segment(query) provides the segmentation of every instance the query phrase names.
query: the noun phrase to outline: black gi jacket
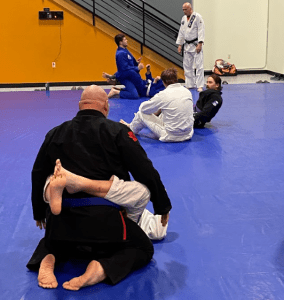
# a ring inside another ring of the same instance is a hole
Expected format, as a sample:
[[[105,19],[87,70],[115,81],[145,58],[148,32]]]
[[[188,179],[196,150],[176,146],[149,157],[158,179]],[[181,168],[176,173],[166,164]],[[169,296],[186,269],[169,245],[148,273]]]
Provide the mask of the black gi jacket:
[[[199,94],[199,98],[196,104],[197,108],[202,111],[194,113],[194,117],[195,121],[194,125],[203,124],[207,122],[210,122],[212,118],[216,115],[221,106],[223,101],[221,96],[222,92],[212,89],[207,89]]]
[[[135,180],[146,185],[149,189],[151,193],[151,199],[156,214],[165,214],[169,212],[172,206],[158,173],[148,158],[146,153],[135,136],[129,128],[123,124],[106,119],[104,115],[98,111],[94,110],[82,110],[77,113],[76,117],[54,128],[48,132],[38,154],[32,170],[32,196],[33,214],[35,220],[43,220],[46,216],[46,210],[48,206],[43,200],[43,190],[46,179],[49,175],[53,173],[56,159],[60,159],[64,168],[74,173],[91,179],[104,180],[109,180],[112,175],[124,180],[130,180],[129,171]],[[75,198],[90,197],[90,195],[82,193],[78,193],[69,195],[65,189],[63,197],[68,198]],[[72,208],[76,210],[80,211],[80,208]],[[63,214],[59,214],[58,219]]]

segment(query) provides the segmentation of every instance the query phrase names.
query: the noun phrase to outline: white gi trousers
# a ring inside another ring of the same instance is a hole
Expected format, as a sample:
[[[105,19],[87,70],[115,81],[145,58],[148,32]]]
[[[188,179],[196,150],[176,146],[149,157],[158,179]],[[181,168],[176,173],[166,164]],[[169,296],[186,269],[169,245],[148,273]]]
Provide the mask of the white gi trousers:
[[[138,224],[150,239],[154,240],[158,240],[162,239],[166,236],[168,224],[164,227],[162,226],[161,219],[161,215],[155,215],[146,209],[146,207],[150,199],[150,192],[146,186],[136,181],[124,181],[113,175],[111,179],[114,179],[111,187],[105,198],[106,199],[121,206],[126,210],[128,218],[129,218]]]
[[[183,61],[183,65],[185,78],[185,87],[188,88],[193,88],[196,86],[197,88],[204,87],[204,76],[203,55],[203,50],[202,50],[198,53],[194,52],[184,51]],[[194,63],[195,65],[196,70],[196,74],[195,76],[194,67]]]
[[[162,117],[162,113],[158,116],[157,116],[153,114],[145,114],[140,111],[138,111],[135,115],[131,123],[130,124],[130,129],[135,133],[133,134],[138,134],[142,129],[148,127],[160,141],[167,142],[175,142],[184,141],[192,138],[193,134],[193,129],[190,131],[180,135],[176,134],[174,135],[169,133],[165,128]]]
[[[111,176],[112,184],[107,194],[104,198],[114,203],[119,205],[125,209],[127,213],[127,217],[133,221],[137,223],[150,239],[155,240],[161,240],[166,236],[168,224],[164,227],[162,226],[161,219],[161,215],[155,215],[146,209],[146,207],[150,199],[150,192],[146,186],[136,181],[125,181],[118,178],[116,175]],[[44,188],[43,194],[43,198],[46,203],[48,203],[45,194],[46,189],[50,181],[50,175],[46,181]]]
[[[159,140],[162,137],[166,136],[166,132],[161,115],[157,116],[153,114],[145,114],[140,111],[138,111],[138,112],[133,115],[135,115],[131,123],[130,124],[130,128],[133,132],[134,134],[138,134],[143,128],[147,128],[148,127],[155,135]]]

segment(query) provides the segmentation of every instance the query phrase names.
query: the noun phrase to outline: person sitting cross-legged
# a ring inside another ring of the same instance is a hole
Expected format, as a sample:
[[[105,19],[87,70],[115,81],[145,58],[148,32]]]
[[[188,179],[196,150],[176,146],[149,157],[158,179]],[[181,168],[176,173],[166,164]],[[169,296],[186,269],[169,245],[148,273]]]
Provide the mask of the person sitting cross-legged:
[[[144,128],[148,127],[160,141],[167,142],[176,142],[188,140],[192,138],[194,130],[193,129],[193,104],[191,92],[180,84],[178,81],[176,69],[171,68],[162,72],[161,78],[166,88],[149,100],[142,103],[130,124],[121,119],[120,122],[130,127],[130,128],[136,135]]]

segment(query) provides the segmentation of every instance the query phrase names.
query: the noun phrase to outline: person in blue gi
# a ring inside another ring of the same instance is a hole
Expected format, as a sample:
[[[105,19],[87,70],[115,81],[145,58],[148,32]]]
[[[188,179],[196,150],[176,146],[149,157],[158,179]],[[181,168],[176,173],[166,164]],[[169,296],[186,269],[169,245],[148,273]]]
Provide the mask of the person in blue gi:
[[[145,89],[145,83],[140,76],[139,71],[145,67],[141,62],[141,57],[137,61],[127,48],[128,44],[128,40],[126,39],[125,35],[121,33],[115,36],[115,43],[117,44],[118,48],[116,52],[116,63],[117,67],[116,78],[126,88],[119,90],[112,88],[109,94],[109,99],[115,95],[120,94],[120,98],[125,99],[137,99],[140,97],[146,96],[148,85]]]
[[[143,88],[141,91],[140,97],[152,97],[161,91],[165,89],[165,87],[162,81],[160,76],[156,76],[154,79],[152,76],[150,63],[146,67],[147,72],[146,73],[145,72],[146,80],[142,80]],[[107,73],[103,72],[103,76],[107,81],[109,83],[114,85],[108,95],[109,99],[110,98],[116,95],[119,95],[121,91],[121,88],[115,86],[119,81],[118,82],[117,76],[119,76],[117,71],[115,74],[111,75]]]

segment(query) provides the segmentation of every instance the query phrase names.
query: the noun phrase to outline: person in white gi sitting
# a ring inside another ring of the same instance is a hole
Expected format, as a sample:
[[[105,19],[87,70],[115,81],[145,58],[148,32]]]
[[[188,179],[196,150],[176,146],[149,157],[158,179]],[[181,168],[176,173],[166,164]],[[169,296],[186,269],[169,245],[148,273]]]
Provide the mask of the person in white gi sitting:
[[[149,100],[142,103],[130,124],[126,123],[124,120],[120,120],[120,122],[130,127],[134,134],[138,134],[142,129],[148,127],[161,142],[178,142],[188,140],[192,138],[194,132],[193,127],[194,120],[193,115],[193,101],[191,92],[180,84],[177,77],[177,70],[173,68],[162,71],[161,78],[166,88]]]

